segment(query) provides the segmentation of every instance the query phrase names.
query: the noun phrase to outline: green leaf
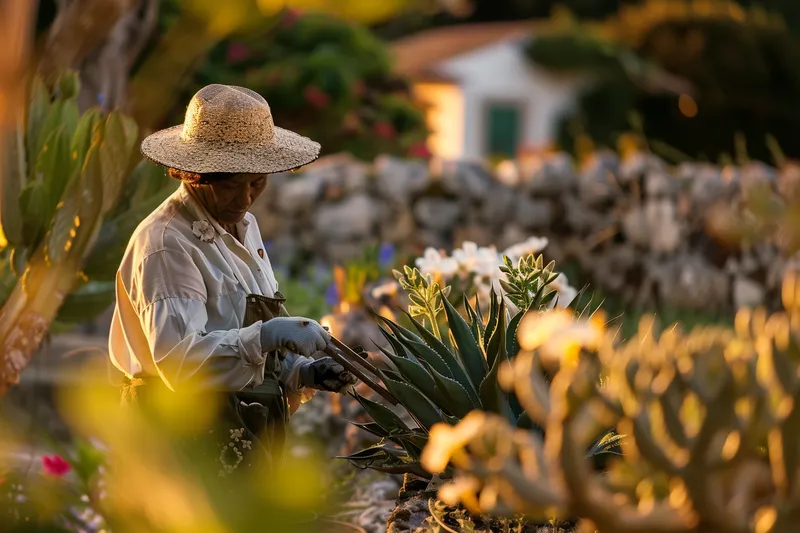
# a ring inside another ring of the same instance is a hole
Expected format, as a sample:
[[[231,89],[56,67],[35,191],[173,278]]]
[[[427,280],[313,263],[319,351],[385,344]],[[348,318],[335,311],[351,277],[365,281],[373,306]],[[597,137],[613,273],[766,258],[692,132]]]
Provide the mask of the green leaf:
[[[102,213],[110,210],[116,202],[128,173],[131,154],[136,137],[137,129],[135,123],[130,119],[115,111],[110,113],[106,121],[103,138],[100,148],[100,157],[102,169],[104,176]]]
[[[21,201],[21,194],[27,182],[28,173],[25,144],[22,126],[18,126],[14,132],[8,132],[6,148],[3,154],[3,178],[0,183],[0,222],[7,241],[10,246],[20,246],[25,244],[23,232],[23,219]]]
[[[99,234],[88,255],[84,264],[84,273],[90,278],[96,280],[113,280],[117,269],[123,257],[130,237],[138,225],[171,194],[171,188],[164,190],[132,208],[113,219],[104,220]]]
[[[73,248],[70,253],[76,253],[82,256],[88,254],[89,248],[98,234],[102,223],[104,190],[106,188],[101,161],[100,146],[94,144],[90,147],[80,178],[81,200],[78,218],[78,226]],[[110,182],[108,186],[114,186]]]
[[[508,394],[502,390],[498,382],[498,372],[501,364],[506,361],[502,358],[498,357],[484,379],[480,386],[480,397],[484,410],[496,413],[505,416],[511,423],[515,423],[515,417],[510,406]]]
[[[445,310],[447,316],[449,329],[453,336],[458,350],[458,354],[463,364],[472,383],[476,388],[482,381],[488,369],[486,360],[480,346],[476,343],[474,338],[467,323],[445,297],[443,299]]]
[[[513,359],[518,353],[520,349],[517,337],[517,332],[521,321],[528,312],[530,312],[534,304],[532,302],[530,307],[517,313],[511,320],[507,329],[506,340],[508,357]]]
[[[78,231],[79,217],[82,199],[79,175],[74,175],[68,184],[65,192],[62,196],[62,201],[57,205],[56,210],[50,230],[47,236],[46,252],[52,264],[58,265],[65,259],[72,249]]]
[[[425,368],[418,363],[409,359],[392,355],[388,355],[392,363],[394,363],[404,378],[419,389],[430,399],[436,401],[435,383],[434,380]]]
[[[64,127],[59,127],[51,132],[45,141],[36,161],[35,172],[36,181],[43,184],[47,199],[46,212],[41,222],[45,227],[49,226],[52,217],[70,178],[69,169],[69,153],[68,138],[64,131]]]
[[[404,423],[400,417],[388,408],[382,405],[355,393],[356,398],[371,418],[385,431],[390,434],[407,431],[411,429]]]
[[[72,140],[75,131],[80,117],[80,112],[76,101],[73,100],[69,100],[64,102],[62,110],[62,115],[61,124],[68,142]]]
[[[29,157],[32,161],[38,159],[40,153],[47,139],[51,133],[62,126],[62,114],[64,106],[64,101],[56,100],[50,106],[38,133],[33,145],[33,150],[29,152]],[[33,174],[30,178],[33,179]]]
[[[37,246],[39,241],[43,236],[46,230],[47,217],[49,201],[47,189],[44,184],[34,182],[24,188],[20,197],[20,203],[22,210],[23,234],[24,241],[32,247]]]
[[[456,381],[442,375],[431,368],[430,370],[436,387],[437,397],[442,402],[441,405],[447,412],[456,417],[463,418],[466,414],[472,410],[481,408],[480,402],[474,402],[467,390],[460,384]]]
[[[91,282],[84,285],[67,296],[58,312],[57,319],[60,323],[71,324],[77,324],[86,323],[106,311],[114,304],[115,296],[115,282]]]
[[[435,424],[443,421],[440,412],[436,407],[420,390],[409,384],[389,378],[384,371],[382,371],[384,384],[387,388],[418,421],[423,425],[425,429],[429,429]]]
[[[498,311],[498,316],[497,325],[486,349],[486,358],[487,362],[490,367],[494,366],[495,362],[499,357],[502,361],[507,360],[506,347],[506,311],[505,300],[501,299]]]
[[[476,313],[472,307],[465,292],[463,295],[463,304],[468,315],[470,329],[476,342],[480,346],[482,343],[482,326]]]
[[[99,109],[95,108],[91,108],[84,113],[80,118],[74,132],[70,145],[70,150],[71,170],[79,172],[83,167],[86,156],[95,136],[102,133],[103,115]]]
[[[498,313],[498,299],[493,286],[490,292],[490,301],[489,318],[484,334],[484,349],[488,348],[488,344],[492,336],[497,325]]]
[[[38,152],[38,142],[41,132],[50,109],[50,94],[41,77],[37,76],[32,80],[31,95],[27,110],[25,138],[27,139],[26,146],[27,153],[34,157]]]
[[[383,438],[387,438],[390,436],[388,432],[383,429],[379,424],[375,422],[371,422],[363,424],[351,421],[349,423],[367,432],[379,437]]]

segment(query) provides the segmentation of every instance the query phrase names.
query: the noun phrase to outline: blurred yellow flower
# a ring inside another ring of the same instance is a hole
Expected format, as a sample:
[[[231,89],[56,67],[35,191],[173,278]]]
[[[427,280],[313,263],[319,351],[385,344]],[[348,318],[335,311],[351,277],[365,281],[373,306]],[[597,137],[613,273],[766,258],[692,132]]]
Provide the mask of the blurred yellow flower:
[[[588,320],[576,318],[570,310],[554,310],[544,313],[530,313],[521,321],[518,336],[520,347],[526,351],[538,350],[543,362],[546,366],[576,363],[582,348],[595,349],[599,346],[604,334],[604,329],[599,319]]]

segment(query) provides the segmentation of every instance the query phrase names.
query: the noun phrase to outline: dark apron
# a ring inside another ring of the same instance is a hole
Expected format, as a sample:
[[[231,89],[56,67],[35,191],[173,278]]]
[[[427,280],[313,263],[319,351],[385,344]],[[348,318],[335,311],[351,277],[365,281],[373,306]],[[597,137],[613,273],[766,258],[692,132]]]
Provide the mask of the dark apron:
[[[255,466],[265,466],[269,468],[278,464],[281,459],[289,416],[288,399],[283,385],[279,380],[283,359],[281,352],[275,351],[266,354],[263,384],[256,386],[249,386],[240,391],[217,393],[208,393],[220,406],[217,417],[201,447],[205,456],[212,455],[211,459],[218,463],[220,477],[233,476]],[[256,294],[247,295],[243,326],[244,328],[258,321],[266,322],[278,316],[287,316],[284,308],[285,298],[277,291],[272,298]],[[147,389],[156,386],[165,386],[159,377],[136,376],[132,379],[126,379],[122,389],[123,403],[140,406],[146,409]]]

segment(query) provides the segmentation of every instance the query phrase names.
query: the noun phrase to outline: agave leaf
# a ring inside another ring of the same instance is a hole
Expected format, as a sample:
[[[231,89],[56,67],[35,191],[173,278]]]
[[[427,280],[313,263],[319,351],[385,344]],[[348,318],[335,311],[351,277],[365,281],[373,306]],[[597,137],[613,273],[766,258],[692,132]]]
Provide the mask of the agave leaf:
[[[443,421],[441,414],[434,404],[417,388],[407,383],[390,378],[385,372],[381,371],[384,383],[386,387],[417,420],[423,425],[424,429],[429,429],[435,424]]]
[[[476,401],[478,400],[477,389],[474,388],[465,370],[451,354],[448,361],[440,358],[436,352],[426,345],[406,339],[404,342],[415,355],[422,361],[428,364],[443,376],[453,379],[461,384],[470,393],[472,398]]]
[[[398,338],[406,338],[418,343],[424,343],[424,340],[413,332],[389,319],[377,313],[375,313],[376,318],[387,325]]]
[[[396,355],[400,357],[409,357],[411,353],[400,341],[399,339],[379,326],[379,330],[384,337],[390,344]]]
[[[468,315],[470,329],[476,342],[477,342],[479,346],[482,345],[482,324],[479,326],[480,321],[474,309],[471,305],[465,292],[463,295],[463,304]]]
[[[517,337],[517,332],[521,321],[527,313],[531,311],[535,303],[531,302],[531,304],[528,308],[517,313],[511,320],[508,326],[506,335],[507,353],[508,357],[513,359],[518,353],[520,349]]]
[[[103,313],[114,303],[115,295],[115,282],[91,282],[70,293],[65,299],[58,312],[56,320],[61,323],[68,324],[78,324],[85,323]]]
[[[498,311],[498,316],[497,325],[486,349],[486,358],[487,362],[490,367],[494,366],[497,359],[499,358],[504,361],[507,360],[506,345],[506,310],[504,298],[500,303]]]
[[[23,232],[23,218],[21,202],[21,195],[27,181],[28,172],[26,155],[25,140],[22,127],[18,126],[14,132],[9,132],[3,162],[3,178],[0,185],[0,222],[7,241],[11,246],[21,246],[25,244]]]
[[[79,176],[75,175],[70,180],[60,202],[57,206],[52,225],[47,236],[46,252],[52,264],[57,265],[66,258],[72,249],[80,221],[79,216],[82,199]]]
[[[496,413],[504,416],[513,424],[516,420],[510,405],[508,394],[502,390],[498,381],[498,372],[501,364],[505,362],[504,358],[498,357],[484,379],[480,386],[480,398],[484,410]]]
[[[71,252],[82,256],[88,253],[89,249],[99,232],[102,221],[104,190],[106,186],[104,178],[99,144],[93,144],[87,153],[86,159],[80,177],[80,192],[82,199],[79,208],[77,224],[77,233]],[[114,186],[110,182],[107,186]]]
[[[441,402],[441,406],[448,412],[455,417],[462,418],[469,412],[474,409],[480,409],[481,405],[479,401],[475,402],[468,392],[469,391],[456,381],[442,375],[431,368],[431,373],[436,386],[437,397]]]
[[[398,369],[404,378],[419,389],[430,399],[434,401],[436,400],[435,384],[434,380],[425,368],[418,363],[409,359],[392,355],[388,355],[391,361]]]
[[[473,385],[477,387],[482,381],[485,376],[488,369],[486,360],[484,356],[482,348],[477,344],[470,330],[469,326],[463,318],[449,302],[443,298],[444,305],[447,316],[449,329],[453,336],[458,350],[458,354],[462,362]]]
[[[382,428],[379,424],[375,422],[371,422],[363,424],[351,421],[349,423],[365,431],[374,435],[382,438],[386,438],[390,437],[389,433]]]
[[[446,361],[455,358],[452,352],[448,347],[448,346],[437,337],[420,322],[413,317],[409,313],[405,313],[426,344],[442,357]]]
[[[484,335],[484,349],[488,348],[488,343],[492,336],[497,325],[498,313],[498,299],[493,287],[492,288],[490,294],[490,301],[489,318]]]
[[[390,434],[407,431],[411,429],[404,423],[400,417],[388,408],[380,404],[355,393],[355,397],[373,420],[386,432]]]

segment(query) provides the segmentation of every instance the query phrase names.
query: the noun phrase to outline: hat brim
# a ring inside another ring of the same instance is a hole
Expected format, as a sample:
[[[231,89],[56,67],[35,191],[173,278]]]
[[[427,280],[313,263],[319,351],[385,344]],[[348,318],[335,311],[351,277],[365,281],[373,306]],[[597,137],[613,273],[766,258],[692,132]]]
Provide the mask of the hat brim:
[[[274,127],[275,136],[268,142],[259,143],[186,141],[181,140],[182,124],[152,133],[141,142],[141,153],[158,164],[184,171],[198,173],[278,173],[296,169],[314,161],[319,157],[321,147],[319,143],[286,129]]]

